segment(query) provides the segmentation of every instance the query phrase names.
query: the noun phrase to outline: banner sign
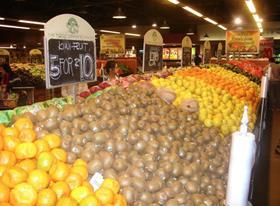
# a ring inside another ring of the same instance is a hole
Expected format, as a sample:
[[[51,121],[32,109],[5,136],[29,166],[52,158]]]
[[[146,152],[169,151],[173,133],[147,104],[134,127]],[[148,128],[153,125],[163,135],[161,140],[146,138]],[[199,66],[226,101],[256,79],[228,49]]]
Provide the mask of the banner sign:
[[[44,33],[45,31],[44,43],[46,78],[46,88],[52,88],[64,85],[82,82],[87,82],[96,80],[96,53],[95,32],[88,22],[78,16],[70,14],[63,14],[53,18],[46,23]]]
[[[162,70],[163,61],[162,56],[163,58],[163,39],[161,35],[157,30],[153,29],[151,29],[145,34],[144,39],[144,47],[143,62],[143,66],[142,70],[143,72],[148,71]]]
[[[125,52],[125,37],[124,35],[116,34],[102,34],[100,37],[100,53],[103,54],[124,54]]]
[[[209,64],[211,59],[211,45],[209,41],[205,41],[204,43],[203,54],[203,64]]]
[[[190,38],[190,37],[187,36],[183,38],[182,43],[182,53],[181,66],[183,67],[191,65],[192,55],[192,42]]]
[[[227,31],[226,36],[226,49],[227,53],[233,52],[250,53],[259,53],[260,36],[260,32],[258,31]]]
[[[260,41],[260,57],[265,58],[269,58],[269,59],[273,57],[273,51],[274,43],[274,39],[272,38],[262,38]]]

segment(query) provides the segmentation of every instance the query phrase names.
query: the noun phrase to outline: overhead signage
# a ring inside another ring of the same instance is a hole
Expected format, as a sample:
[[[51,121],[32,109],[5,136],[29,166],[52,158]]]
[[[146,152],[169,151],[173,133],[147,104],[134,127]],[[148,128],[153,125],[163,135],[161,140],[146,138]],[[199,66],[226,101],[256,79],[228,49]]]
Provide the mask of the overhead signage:
[[[64,85],[82,82],[87,82],[96,80],[96,53],[95,32],[88,22],[78,16],[70,14],[63,14],[53,18],[46,23],[45,28],[44,46],[45,50],[46,85],[47,88],[52,88]]]
[[[238,52],[243,53],[254,54],[259,53],[260,37],[260,32],[258,31],[227,31],[226,36],[226,51],[227,53]]]
[[[125,52],[125,36],[120,34],[102,34],[100,37],[100,53],[103,54],[124,54]]]
[[[143,66],[142,70],[143,72],[148,71],[153,71],[160,70],[162,69],[163,61],[162,56],[163,58],[163,39],[161,35],[157,30],[153,29],[151,29],[145,34],[144,39],[144,47],[143,62]]]
[[[209,64],[211,59],[211,45],[209,41],[205,41],[204,43],[203,52],[203,63],[205,64]]]
[[[183,38],[182,43],[182,53],[181,66],[183,67],[191,65],[192,57],[192,42],[190,38],[190,37],[187,36]]]

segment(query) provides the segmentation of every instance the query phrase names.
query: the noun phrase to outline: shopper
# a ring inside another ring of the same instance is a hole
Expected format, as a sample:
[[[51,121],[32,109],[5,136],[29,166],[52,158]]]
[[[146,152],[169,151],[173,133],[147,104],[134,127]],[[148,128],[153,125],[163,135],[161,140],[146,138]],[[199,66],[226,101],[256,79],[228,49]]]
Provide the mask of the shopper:
[[[271,101],[273,110],[280,110],[280,65],[275,63],[274,57],[270,59],[271,75],[270,81],[271,91]]]
[[[2,78],[1,85],[6,85],[7,89],[8,92],[12,87],[17,86],[20,84],[21,80],[11,69],[10,65],[6,63],[5,63],[0,66],[2,73]]]
[[[104,80],[111,80],[116,79],[116,76],[115,69],[117,65],[116,61],[114,60],[108,60],[104,68]]]
[[[196,66],[199,66],[201,64],[202,60],[198,53],[196,53],[194,58],[194,62]]]

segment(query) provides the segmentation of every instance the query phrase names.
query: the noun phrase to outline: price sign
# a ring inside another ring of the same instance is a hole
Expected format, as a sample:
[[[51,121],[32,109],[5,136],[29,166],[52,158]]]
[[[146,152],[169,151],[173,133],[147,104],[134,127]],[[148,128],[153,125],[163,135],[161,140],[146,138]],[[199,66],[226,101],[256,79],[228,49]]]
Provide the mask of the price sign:
[[[192,50],[192,42],[190,38],[191,37],[186,36],[182,41],[182,55],[181,66],[183,67],[191,65],[192,55],[191,48]]]
[[[163,39],[160,33],[156,30],[155,29],[151,29],[145,34],[144,39],[144,50],[143,61],[143,65],[142,72],[149,71],[161,70],[163,65],[163,58],[162,60],[163,52]]]
[[[46,83],[47,88],[59,87],[59,86],[83,82],[87,82],[96,80],[96,54],[95,33],[91,26],[83,19],[75,15],[63,14],[55,17],[46,23],[45,28],[45,37]]]

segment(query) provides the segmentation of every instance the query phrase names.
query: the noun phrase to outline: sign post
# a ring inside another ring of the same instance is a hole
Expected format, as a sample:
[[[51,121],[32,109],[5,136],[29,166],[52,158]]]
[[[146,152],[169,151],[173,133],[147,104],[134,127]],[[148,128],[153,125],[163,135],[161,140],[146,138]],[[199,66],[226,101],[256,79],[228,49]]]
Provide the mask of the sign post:
[[[48,89],[67,85],[71,85],[74,87],[77,83],[95,81],[96,79],[96,53],[95,32],[88,22],[78,16],[70,14],[62,14],[51,19],[45,24],[44,35],[45,68],[46,72],[46,86]],[[75,90],[73,87],[73,95],[75,100],[76,92],[74,95]]]
[[[217,61],[219,65],[221,62],[222,52],[223,48],[222,43],[220,43],[218,44],[217,55]]]
[[[157,30],[153,29],[151,29],[145,34],[144,39],[144,44],[143,63],[142,72],[148,71],[161,70],[163,65],[163,59],[162,61],[163,51],[163,39],[161,35]]]
[[[190,37],[187,36],[183,38],[182,43],[182,55],[181,66],[184,67],[191,65],[192,55],[192,42],[190,38]]]
[[[211,45],[209,41],[205,41],[204,43],[203,54],[203,64],[208,64],[210,63],[211,55]]]
[[[10,54],[8,50],[4,49],[0,49],[0,63],[9,63],[10,61]]]

